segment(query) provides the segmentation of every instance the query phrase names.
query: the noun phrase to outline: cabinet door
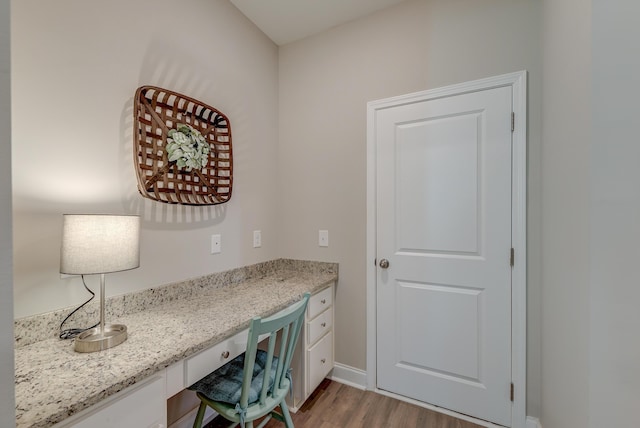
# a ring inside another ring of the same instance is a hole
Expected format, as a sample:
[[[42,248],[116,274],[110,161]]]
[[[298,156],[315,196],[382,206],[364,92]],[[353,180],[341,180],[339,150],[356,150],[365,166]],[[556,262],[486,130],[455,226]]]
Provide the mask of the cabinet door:
[[[71,424],[62,426],[77,428],[112,428],[116,427],[157,428],[166,428],[166,404],[164,387],[165,383],[163,377],[157,377],[147,383],[138,387],[133,386],[131,391],[125,390],[123,394],[97,410]]]
[[[331,370],[334,364],[333,357],[333,339],[332,332],[329,332],[317,343],[308,350],[308,357],[307,361],[308,367],[308,374],[307,397],[318,386]]]

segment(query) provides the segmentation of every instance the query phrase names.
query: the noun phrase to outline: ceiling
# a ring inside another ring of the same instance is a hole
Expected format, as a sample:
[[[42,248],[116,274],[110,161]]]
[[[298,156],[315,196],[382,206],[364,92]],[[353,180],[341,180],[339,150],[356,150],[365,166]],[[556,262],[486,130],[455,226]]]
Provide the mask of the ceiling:
[[[319,33],[328,29],[404,1],[405,0],[230,0],[236,7],[278,45],[282,45]]]

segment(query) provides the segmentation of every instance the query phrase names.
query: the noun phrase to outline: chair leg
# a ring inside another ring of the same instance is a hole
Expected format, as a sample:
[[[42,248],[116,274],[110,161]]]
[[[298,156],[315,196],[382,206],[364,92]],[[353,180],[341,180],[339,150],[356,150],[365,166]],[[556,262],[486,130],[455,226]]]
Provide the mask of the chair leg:
[[[294,428],[294,426],[289,410],[285,401],[284,399],[280,404],[280,405],[284,419],[285,419],[284,423],[285,423],[286,428]]]
[[[194,422],[193,428],[201,428],[202,426],[203,421],[207,405],[203,402],[201,402],[198,411],[196,418]]]

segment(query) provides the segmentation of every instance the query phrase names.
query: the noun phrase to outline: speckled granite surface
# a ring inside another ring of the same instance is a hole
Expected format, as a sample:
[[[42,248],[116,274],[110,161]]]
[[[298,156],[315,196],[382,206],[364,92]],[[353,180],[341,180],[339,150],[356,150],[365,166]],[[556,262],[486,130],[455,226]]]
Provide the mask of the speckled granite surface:
[[[307,291],[314,293],[336,281],[338,276],[338,264],[280,259],[124,296],[115,299],[116,310],[110,309],[118,316],[108,315],[107,322],[126,324],[129,334],[127,341],[117,347],[101,352],[82,354],[73,351],[73,341],[63,341],[53,337],[58,326],[47,319],[43,321],[36,319],[17,321],[16,342],[16,423],[18,428],[48,427],[157,372],[248,327],[251,317],[270,315],[296,301]],[[37,327],[45,328],[44,339],[35,341],[31,338],[40,334],[28,334],[20,329]],[[55,318],[53,314],[44,314],[44,318]]]

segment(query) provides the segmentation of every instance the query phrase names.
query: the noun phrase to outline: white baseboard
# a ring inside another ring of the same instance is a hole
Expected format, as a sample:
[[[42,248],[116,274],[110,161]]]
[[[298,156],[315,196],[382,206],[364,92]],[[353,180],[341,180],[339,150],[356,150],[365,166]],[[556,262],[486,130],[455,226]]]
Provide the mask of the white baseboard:
[[[539,420],[536,418],[529,416],[527,416],[526,421],[526,428],[542,428],[542,426]]]
[[[345,365],[339,363],[335,363],[330,378],[331,380],[351,386],[362,390],[366,390],[366,384],[367,378],[366,371],[358,369]]]

